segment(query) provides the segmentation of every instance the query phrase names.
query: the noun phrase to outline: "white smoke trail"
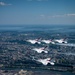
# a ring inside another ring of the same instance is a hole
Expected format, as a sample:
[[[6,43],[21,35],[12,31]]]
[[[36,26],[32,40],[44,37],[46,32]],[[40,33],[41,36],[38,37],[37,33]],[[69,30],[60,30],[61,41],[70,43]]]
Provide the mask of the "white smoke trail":
[[[75,44],[69,43],[66,44],[64,43],[65,44],[61,43],[63,44],[57,43],[55,44],[57,45],[61,45],[66,46],[75,47]]]

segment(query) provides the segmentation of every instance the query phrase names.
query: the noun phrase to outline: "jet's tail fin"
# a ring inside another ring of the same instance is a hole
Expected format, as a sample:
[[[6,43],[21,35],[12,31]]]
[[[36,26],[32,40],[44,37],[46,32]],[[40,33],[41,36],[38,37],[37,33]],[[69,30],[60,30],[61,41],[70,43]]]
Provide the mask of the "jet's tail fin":
[[[36,41],[39,41],[43,38],[37,38]]]
[[[46,45],[44,48],[44,50],[49,50],[49,45]]]

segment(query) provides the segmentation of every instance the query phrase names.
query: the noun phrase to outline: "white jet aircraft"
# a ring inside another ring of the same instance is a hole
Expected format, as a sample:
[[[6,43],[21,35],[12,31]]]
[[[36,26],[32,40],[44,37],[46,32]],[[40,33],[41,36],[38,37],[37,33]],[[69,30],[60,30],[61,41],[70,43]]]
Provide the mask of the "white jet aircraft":
[[[54,42],[59,43],[67,43],[67,41],[63,39],[55,39]]]
[[[54,44],[56,43],[51,40],[43,40],[41,41],[47,44],[51,44],[49,43]]]
[[[49,63],[52,65],[56,64],[55,63],[51,61],[51,58],[47,58],[45,59],[39,59],[35,61],[37,61],[43,64],[43,65],[47,65]]]
[[[27,40],[27,42],[30,42],[32,44],[37,44],[35,43],[41,44],[40,40],[39,42],[40,38],[37,39],[33,40]]]
[[[46,47],[38,48],[33,48],[32,50],[36,51],[38,53],[43,53],[41,52],[48,53],[47,45]]]

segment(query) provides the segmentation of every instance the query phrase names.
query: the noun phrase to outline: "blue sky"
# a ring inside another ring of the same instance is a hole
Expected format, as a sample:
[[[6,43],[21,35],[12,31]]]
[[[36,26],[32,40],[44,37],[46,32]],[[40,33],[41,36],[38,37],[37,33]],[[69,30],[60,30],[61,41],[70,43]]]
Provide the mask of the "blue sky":
[[[75,0],[0,0],[0,25],[17,24],[17,25],[20,24],[64,24],[69,25],[67,24],[71,25],[74,24],[75,26]]]

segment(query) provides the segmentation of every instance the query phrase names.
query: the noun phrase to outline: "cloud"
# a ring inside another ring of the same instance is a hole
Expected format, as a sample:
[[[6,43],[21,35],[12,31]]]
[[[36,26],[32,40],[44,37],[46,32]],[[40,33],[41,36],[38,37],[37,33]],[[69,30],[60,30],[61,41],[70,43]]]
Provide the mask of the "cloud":
[[[63,14],[61,15],[54,15],[49,17],[55,18],[66,17],[72,17],[70,16],[75,17],[75,14]]]
[[[43,14],[42,15],[41,13],[40,18],[45,19],[47,16]]]
[[[46,16],[42,14],[42,15],[39,16],[44,17]]]
[[[75,14],[67,14],[67,16],[75,16]]]
[[[7,6],[12,4],[8,4],[4,2],[0,2],[0,6]]]
[[[70,17],[75,17],[75,14],[68,14],[56,15],[49,15],[51,16],[47,15],[42,14],[42,15],[39,16],[42,18],[49,18],[47,19],[52,18],[59,18]]]

